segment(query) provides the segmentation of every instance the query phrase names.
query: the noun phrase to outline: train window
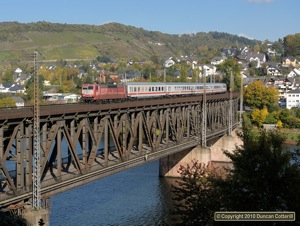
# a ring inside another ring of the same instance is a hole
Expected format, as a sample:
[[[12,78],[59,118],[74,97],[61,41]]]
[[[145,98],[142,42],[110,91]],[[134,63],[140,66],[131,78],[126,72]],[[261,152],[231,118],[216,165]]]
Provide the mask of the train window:
[[[140,92],[140,87],[138,87],[138,92]]]
[[[154,87],[152,87],[152,91],[154,91]]]
[[[136,92],[136,87],[134,87],[134,92]]]

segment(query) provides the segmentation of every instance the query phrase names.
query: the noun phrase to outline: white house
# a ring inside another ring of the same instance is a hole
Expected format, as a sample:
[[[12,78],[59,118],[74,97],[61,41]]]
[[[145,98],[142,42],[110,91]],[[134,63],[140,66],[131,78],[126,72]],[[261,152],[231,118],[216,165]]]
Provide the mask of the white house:
[[[166,60],[163,66],[166,68],[173,66],[175,63],[172,59],[173,58],[168,58],[170,59]]]
[[[225,59],[222,57],[215,57],[211,60],[211,64],[214,65],[218,65],[224,62]]]
[[[26,88],[23,86],[16,83],[4,82],[2,83],[0,83],[0,93],[24,93],[26,92]]]
[[[282,75],[278,67],[276,66],[270,65],[272,66],[267,67],[267,75],[270,76],[280,76]]]
[[[295,89],[297,90],[292,90],[286,93],[286,108],[290,109],[294,107],[300,107],[300,89]]]
[[[11,97],[15,100],[16,104],[16,107],[24,107],[24,100],[20,97]]]
[[[295,68],[287,75],[287,77],[292,78],[299,76],[300,76],[300,70]]]

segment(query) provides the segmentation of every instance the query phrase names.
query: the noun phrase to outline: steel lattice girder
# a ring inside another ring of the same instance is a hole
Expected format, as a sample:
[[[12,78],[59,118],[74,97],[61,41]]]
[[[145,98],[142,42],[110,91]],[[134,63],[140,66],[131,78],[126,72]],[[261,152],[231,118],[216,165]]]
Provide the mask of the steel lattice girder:
[[[77,114],[72,118],[64,119],[60,117],[40,121],[41,135],[40,139],[41,147],[41,177],[42,193],[55,194],[72,188],[71,181],[101,169],[107,169],[106,176],[111,167],[125,162],[143,158],[152,155],[157,159],[169,154],[168,150],[180,150],[182,144],[189,142],[194,146],[201,143],[201,130],[202,114],[201,101],[184,105],[157,106],[145,109],[120,109],[114,112],[102,111],[92,115],[84,114]],[[0,193],[0,207],[6,204],[5,200],[14,197],[21,197],[14,202],[30,197],[29,193],[32,192],[33,130],[32,121],[24,120],[18,124],[0,125],[0,178],[1,182]],[[221,101],[207,101],[207,139],[225,134],[228,123],[229,100]],[[233,113],[233,123],[238,124],[238,115]],[[234,112],[237,112],[238,100],[234,98]],[[121,169],[116,169],[117,172],[130,167],[123,164]],[[94,180],[92,179],[86,180],[82,179],[82,184]]]

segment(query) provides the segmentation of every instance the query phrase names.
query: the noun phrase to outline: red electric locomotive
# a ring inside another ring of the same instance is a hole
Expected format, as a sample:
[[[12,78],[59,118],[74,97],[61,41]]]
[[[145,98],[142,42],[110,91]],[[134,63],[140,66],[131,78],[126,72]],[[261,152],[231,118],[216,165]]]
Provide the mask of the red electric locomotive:
[[[127,97],[127,90],[125,86],[121,84],[83,84],[82,87],[82,101],[86,102],[103,101],[107,101],[115,99],[126,99]]]

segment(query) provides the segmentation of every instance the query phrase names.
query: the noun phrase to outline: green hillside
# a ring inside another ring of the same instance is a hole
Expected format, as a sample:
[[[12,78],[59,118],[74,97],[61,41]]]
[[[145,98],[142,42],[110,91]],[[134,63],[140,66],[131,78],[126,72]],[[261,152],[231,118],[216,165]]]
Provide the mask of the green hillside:
[[[40,55],[40,60],[75,59],[94,59],[98,56],[107,56],[114,60],[135,58],[140,59],[147,59],[154,55],[165,57],[183,55],[205,56],[210,51],[212,52],[221,48],[235,46],[255,45],[258,41],[250,40],[246,38],[219,32],[211,32],[207,33],[201,32],[191,35],[172,35],[154,31],[147,31],[143,29],[116,23],[111,23],[99,26],[91,25],[84,25],[62,24],[44,22],[30,23],[25,24],[16,22],[4,22],[0,24],[0,62],[21,61],[32,60],[32,53],[37,50]]]

